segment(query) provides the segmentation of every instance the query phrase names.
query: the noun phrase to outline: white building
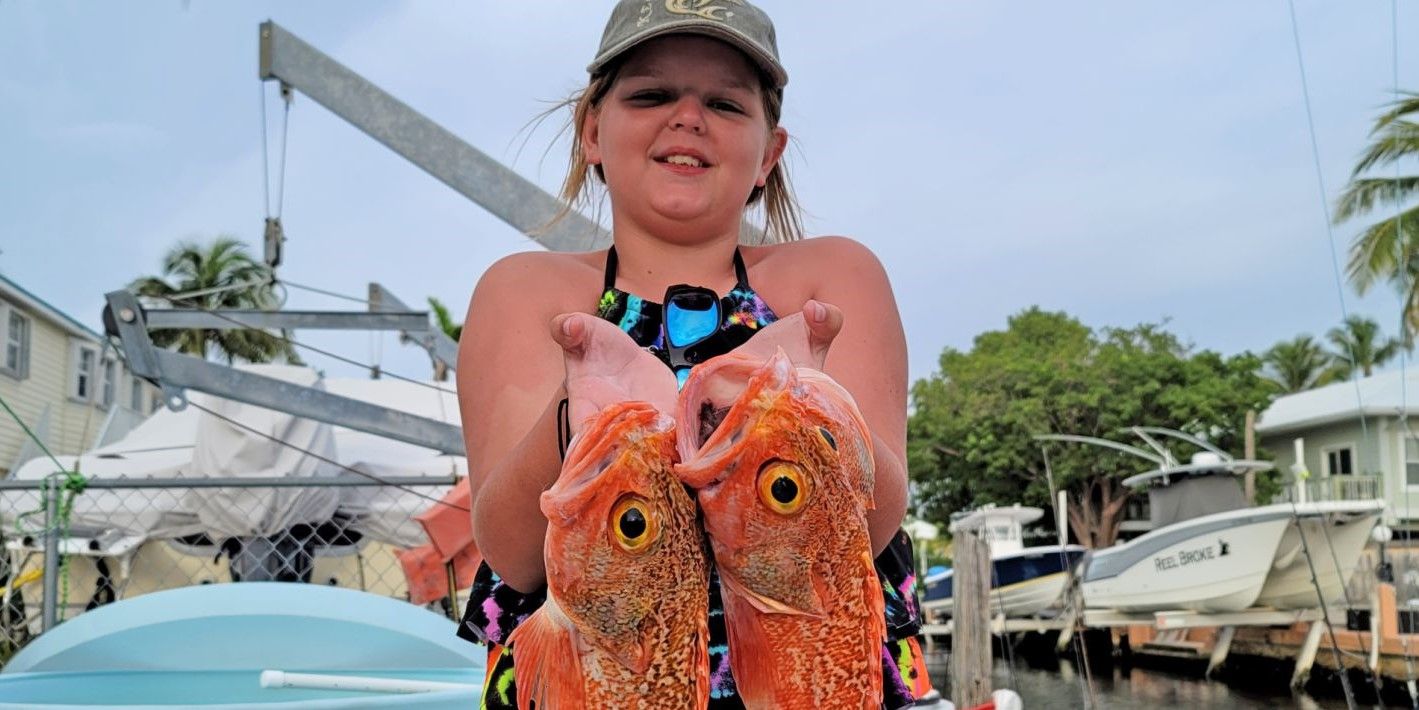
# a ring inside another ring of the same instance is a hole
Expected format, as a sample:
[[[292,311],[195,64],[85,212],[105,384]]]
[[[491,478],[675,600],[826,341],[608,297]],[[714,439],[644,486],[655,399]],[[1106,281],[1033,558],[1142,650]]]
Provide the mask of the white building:
[[[130,375],[111,347],[105,348],[103,337],[5,276],[0,275],[0,396],[53,453],[78,453],[123,433],[158,405],[158,391],[154,386]],[[9,414],[0,410],[0,475],[6,475],[20,464],[42,453]]]
[[[1419,527],[1419,366],[1402,370],[1397,369],[1278,398],[1261,416],[1257,426],[1259,442],[1275,460],[1279,471],[1289,479],[1296,460],[1296,439],[1301,440],[1305,467],[1310,475],[1305,487],[1312,498],[1350,499],[1385,498],[1395,519],[1404,527]]]

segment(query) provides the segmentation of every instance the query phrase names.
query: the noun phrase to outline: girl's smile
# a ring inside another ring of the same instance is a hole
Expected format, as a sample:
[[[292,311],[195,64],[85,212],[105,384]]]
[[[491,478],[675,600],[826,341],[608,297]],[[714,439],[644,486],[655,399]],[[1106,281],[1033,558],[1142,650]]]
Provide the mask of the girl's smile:
[[[678,35],[649,40],[627,58],[605,100],[588,116],[583,146],[588,162],[601,165],[611,195],[616,229],[644,231],[666,235],[716,236],[727,230],[737,230],[744,206],[752,190],[763,182],[781,154],[787,135],[782,129],[770,130],[765,116],[758,72],[742,53],[721,41],[695,36]]]

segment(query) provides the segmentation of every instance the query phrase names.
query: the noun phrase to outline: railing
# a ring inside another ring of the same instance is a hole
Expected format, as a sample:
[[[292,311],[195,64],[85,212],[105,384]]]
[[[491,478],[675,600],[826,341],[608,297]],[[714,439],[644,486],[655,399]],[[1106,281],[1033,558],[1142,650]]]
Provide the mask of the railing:
[[[1380,474],[1335,475],[1308,479],[1304,484],[1307,501],[1346,501],[1379,499],[1383,497],[1383,482]],[[1291,502],[1297,500],[1295,484],[1288,484],[1276,495],[1276,502]]]

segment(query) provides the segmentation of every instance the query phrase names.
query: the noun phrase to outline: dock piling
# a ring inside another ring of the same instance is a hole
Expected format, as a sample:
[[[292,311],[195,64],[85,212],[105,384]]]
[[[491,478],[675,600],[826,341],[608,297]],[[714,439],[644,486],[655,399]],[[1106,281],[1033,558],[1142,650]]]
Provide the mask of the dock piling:
[[[992,696],[991,676],[992,650],[990,634],[989,591],[991,575],[991,557],[989,545],[971,529],[955,530],[954,600],[951,659],[950,663],[952,692],[956,707],[972,708],[990,701]]]
[[[1311,669],[1314,663],[1321,639],[1324,623],[1320,621],[1311,621],[1307,635],[1300,650],[1291,682],[1291,688],[1300,688],[1307,681]],[[1343,667],[1340,672],[1344,672]]]
[[[1236,626],[1225,626],[1220,629],[1212,650],[1204,677],[1210,679],[1216,669],[1224,663],[1228,655],[1236,630]]]

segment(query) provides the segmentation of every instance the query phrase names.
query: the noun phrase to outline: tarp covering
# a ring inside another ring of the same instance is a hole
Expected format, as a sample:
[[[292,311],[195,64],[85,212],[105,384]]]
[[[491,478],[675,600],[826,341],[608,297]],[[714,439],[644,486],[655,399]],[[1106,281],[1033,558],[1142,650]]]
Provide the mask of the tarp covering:
[[[189,407],[180,413],[161,409],[120,440],[78,456],[59,456],[59,462],[89,478],[316,477],[353,474],[342,467],[381,478],[466,475],[465,458],[193,392],[191,400],[271,437],[316,454],[318,458]],[[349,521],[349,528],[380,541],[411,549],[429,543],[415,516],[450,491],[451,486],[426,486],[404,489],[382,486],[329,488],[87,490],[75,500],[70,530],[113,530],[157,539],[204,534],[213,539],[268,535],[296,523],[317,524],[337,516]],[[433,383],[438,389],[400,380],[322,379],[310,368],[273,365],[246,365],[240,369],[296,383],[322,387],[331,393],[458,425],[458,405],[450,383]],[[38,491],[0,491],[0,514],[11,531],[18,513],[42,510]],[[11,478],[37,480],[55,472],[54,462],[44,458],[32,460],[13,473]]]

